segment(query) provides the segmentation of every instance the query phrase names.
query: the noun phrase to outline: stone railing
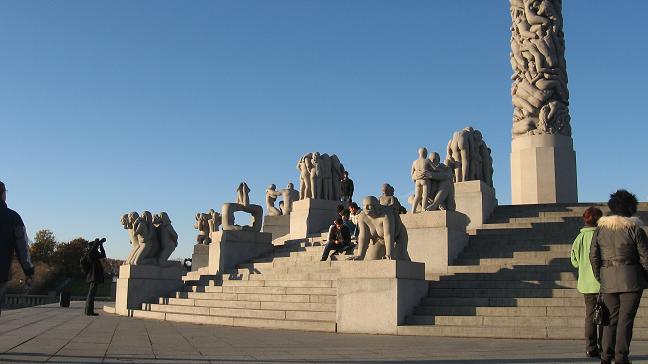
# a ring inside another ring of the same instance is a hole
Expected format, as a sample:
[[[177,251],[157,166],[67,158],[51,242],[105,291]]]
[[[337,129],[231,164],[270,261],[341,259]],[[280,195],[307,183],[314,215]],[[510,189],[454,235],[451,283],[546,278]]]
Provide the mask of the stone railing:
[[[7,309],[14,308],[19,308],[36,306],[48,304],[55,303],[59,301],[58,297],[54,295],[36,295],[14,294],[6,294],[4,302],[2,306]]]

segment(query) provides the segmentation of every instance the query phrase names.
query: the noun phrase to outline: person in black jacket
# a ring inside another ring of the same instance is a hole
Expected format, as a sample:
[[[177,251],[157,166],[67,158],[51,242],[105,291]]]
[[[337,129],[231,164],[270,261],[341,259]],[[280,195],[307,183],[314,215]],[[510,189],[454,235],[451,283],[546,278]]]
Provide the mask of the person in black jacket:
[[[24,273],[27,278],[26,281],[29,286],[35,271],[30,259],[28,239],[25,226],[19,214],[7,207],[6,200],[6,189],[4,183],[0,182],[0,283],[0,313],[6,289],[7,283],[10,279],[10,269],[14,251],[15,251]]]
[[[104,270],[101,259],[106,258],[106,254],[103,245],[106,240],[105,239],[96,239],[90,243],[90,247],[88,253],[89,263],[86,272],[86,282],[89,283],[89,289],[86,301],[85,310],[85,314],[91,316],[97,316],[98,314],[94,312],[94,301],[98,285],[104,282]]]
[[[347,226],[344,225],[342,218],[337,218],[334,222],[334,224],[330,227],[329,232],[328,240],[325,246],[321,261],[328,260],[331,250],[335,250],[335,254],[346,251],[351,251],[352,253],[353,246],[351,242],[351,235],[350,231]]]
[[[348,178],[348,173],[346,170],[343,177],[340,181],[341,193],[341,200],[349,203],[352,201],[352,197],[354,190],[354,185],[352,180]]]

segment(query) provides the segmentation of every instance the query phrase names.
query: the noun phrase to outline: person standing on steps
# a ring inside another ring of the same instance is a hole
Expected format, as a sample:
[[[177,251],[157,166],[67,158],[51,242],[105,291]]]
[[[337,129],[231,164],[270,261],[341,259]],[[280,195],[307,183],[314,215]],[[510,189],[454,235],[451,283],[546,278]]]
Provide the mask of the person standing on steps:
[[[101,239],[96,239],[90,243],[90,246],[88,251],[82,259],[82,267],[86,276],[86,282],[89,283],[89,289],[86,301],[85,310],[85,314],[89,316],[95,316],[99,315],[94,310],[94,302],[98,286],[100,284],[104,282],[104,270],[102,260],[106,255],[103,244],[107,239],[103,238]]]
[[[610,364],[613,359],[615,364],[629,364],[628,359],[634,321],[644,289],[648,287],[648,238],[643,228],[643,223],[638,217],[634,217],[637,211],[638,202],[636,196],[625,190],[618,190],[609,197],[608,205],[612,215],[600,218],[592,240],[590,254],[590,260],[596,279],[600,282],[603,301],[609,313],[609,324],[603,330],[601,357],[601,364]]]
[[[26,278],[26,284],[31,285],[34,269],[30,259],[28,239],[25,226],[19,214],[7,207],[6,201],[7,191],[3,182],[0,182],[0,313],[10,275],[11,263],[15,252]]]
[[[601,335],[601,328],[593,322],[594,313],[594,309],[600,289],[600,285],[594,276],[593,270],[589,260],[590,248],[591,243],[598,221],[602,215],[602,211],[596,207],[592,206],[584,210],[583,217],[585,226],[581,229],[579,234],[574,241],[571,250],[571,261],[573,266],[578,269],[578,280],[577,287],[578,291],[584,295],[585,305],[585,333],[586,357],[600,357]]]
[[[354,191],[354,186],[353,182],[354,181],[349,178],[348,177],[348,171],[345,171],[343,177],[340,181],[341,195],[341,201],[348,202],[349,204],[352,200],[352,196]]]

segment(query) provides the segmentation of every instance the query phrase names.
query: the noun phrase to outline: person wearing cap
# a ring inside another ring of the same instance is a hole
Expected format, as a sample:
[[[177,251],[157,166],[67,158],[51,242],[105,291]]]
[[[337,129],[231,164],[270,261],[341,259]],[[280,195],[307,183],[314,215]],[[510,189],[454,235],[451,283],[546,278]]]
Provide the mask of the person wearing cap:
[[[105,238],[103,239],[96,239],[90,243],[88,254],[88,268],[86,271],[86,282],[89,283],[89,289],[86,301],[85,310],[85,314],[89,316],[95,316],[99,315],[94,310],[94,302],[98,286],[100,284],[104,282],[104,270],[102,262],[102,258],[106,258],[106,254],[103,245],[106,240]]]
[[[10,279],[10,271],[14,250],[25,275],[27,284],[30,286],[34,272],[34,268],[29,255],[29,244],[25,226],[19,214],[7,207],[6,200],[6,195],[7,191],[3,182],[0,182],[0,281],[0,313],[6,290],[7,283]]]

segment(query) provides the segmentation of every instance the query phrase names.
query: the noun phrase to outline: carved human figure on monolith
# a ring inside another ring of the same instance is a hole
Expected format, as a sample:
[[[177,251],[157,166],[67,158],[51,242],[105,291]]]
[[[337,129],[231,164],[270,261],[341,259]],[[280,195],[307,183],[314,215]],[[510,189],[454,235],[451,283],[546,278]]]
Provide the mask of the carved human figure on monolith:
[[[283,200],[282,213],[284,215],[288,215],[292,212],[293,206],[293,202],[298,200],[300,196],[300,192],[294,189],[293,183],[289,182],[286,188],[281,191]]]
[[[344,175],[345,170],[337,155],[333,154],[331,157],[332,171],[333,193],[332,200],[339,200],[341,197],[341,180]]]
[[[282,195],[282,192],[276,190],[276,185],[272,184],[268,186],[265,192],[265,199],[267,214],[269,216],[281,216],[281,211],[275,207],[274,208],[274,204],[277,198]]]
[[[157,255],[159,251],[159,241],[157,236],[157,232],[153,223],[153,215],[148,211],[144,211],[141,216],[136,219],[133,225],[135,233],[140,245],[138,252],[134,260],[134,264],[138,265],[157,264]]]
[[[407,251],[407,246],[408,238],[406,229],[400,218],[400,215],[394,213],[390,207],[382,206],[377,198],[373,196],[368,196],[363,199],[363,204],[364,210],[359,214],[358,219],[359,236],[358,237],[358,255],[351,257],[350,260],[376,260],[380,259],[399,260],[411,260]]]
[[[445,160],[452,160],[455,175],[454,182],[461,182],[468,179],[469,174],[471,145],[473,127],[467,127],[454,133],[451,140],[449,141],[447,151],[449,157]]]
[[[569,111],[569,96],[567,81],[562,14],[562,0],[510,0],[512,22],[511,53],[511,65],[513,70],[511,95],[514,108],[513,115],[513,138],[527,134],[559,134],[571,137],[571,131]]]
[[[245,206],[249,205],[249,194],[250,190],[246,182],[241,182],[243,183],[240,183],[237,189],[237,203],[242,205]]]
[[[430,179],[426,177],[431,170],[430,162],[427,158],[427,149],[423,147],[418,149],[419,158],[413,162],[411,170],[411,177],[415,184],[415,193],[412,205],[412,212],[415,213],[420,210],[424,210],[425,204],[429,197],[430,185]]]
[[[459,182],[475,180],[480,180],[492,187],[492,159],[487,145],[480,131],[469,126],[454,133],[452,138],[448,144],[446,161],[445,165],[454,170],[454,181]]]
[[[330,156],[326,153],[321,154],[319,161],[321,165],[321,178],[322,192],[321,199],[330,200],[334,199],[333,189],[332,170],[332,162]]]

